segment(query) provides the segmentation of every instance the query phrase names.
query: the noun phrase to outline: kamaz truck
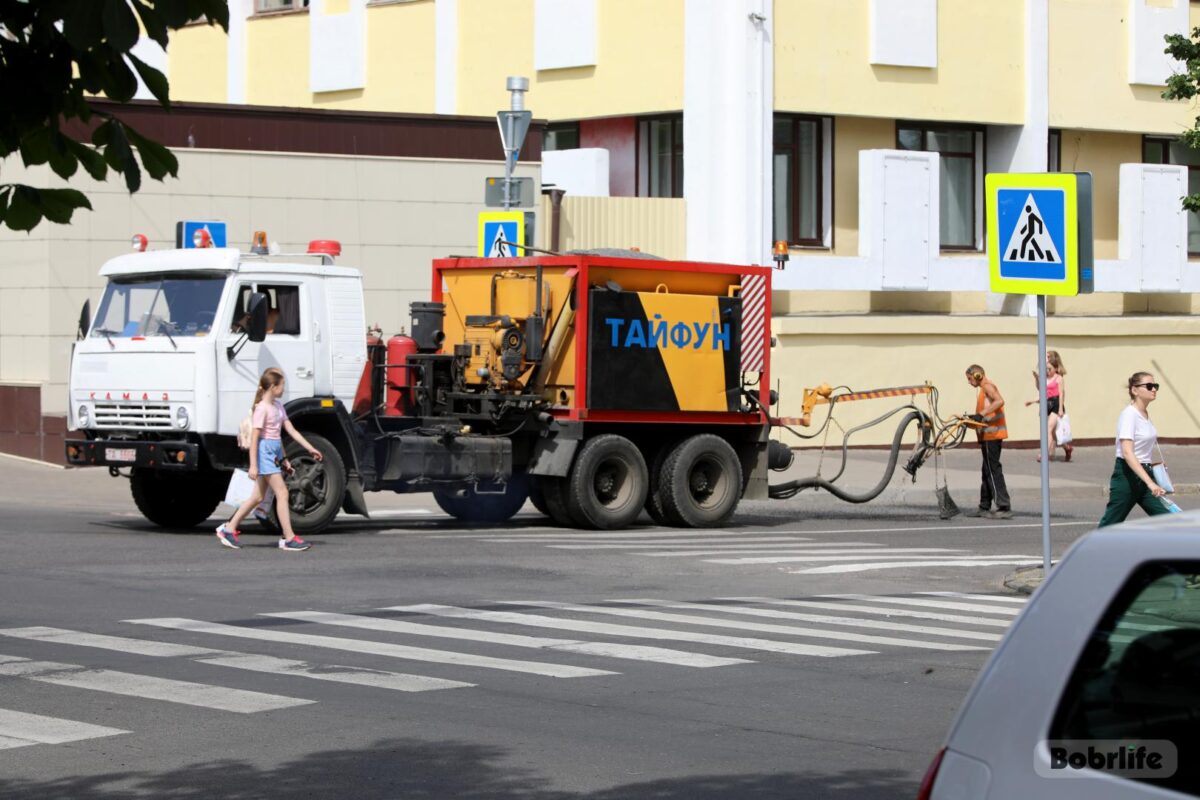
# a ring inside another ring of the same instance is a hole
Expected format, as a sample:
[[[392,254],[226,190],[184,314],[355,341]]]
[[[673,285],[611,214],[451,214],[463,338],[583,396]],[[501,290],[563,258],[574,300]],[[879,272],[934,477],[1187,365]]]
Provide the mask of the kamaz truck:
[[[224,496],[232,471],[248,463],[236,440],[263,369],[277,366],[288,376],[284,399],[290,419],[323,456],[321,462],[285,442],[295,473],[289,479],[291,517],[300,533],[320,532],[341,512],[368,515],[365,492],[431,492],[440,509],[463,521],[501,523],[528,501],[563,526],[610,529],[628,526],[645,510],[658,523],[689,527],[721,526],[732,517],[741,499],[767,497],[771,268],[654,260],[635,253],[569,255],[504,259],[450,258],[433,261],[431,298],[412,305],[410,329],[387,337],[366,327],[361,273],[334,263],[338,243],[316,240],[305,254],[289,256],[214,247],[135,252],[111,259],[100,271],[108,282],[93,318],[86,306],[71,360],[69,424],[83,435],[65,443],[71,465],[105,467],[115,476],[128,477],[136,505],[149,520],[166,527],[191,527],[208,519]]]

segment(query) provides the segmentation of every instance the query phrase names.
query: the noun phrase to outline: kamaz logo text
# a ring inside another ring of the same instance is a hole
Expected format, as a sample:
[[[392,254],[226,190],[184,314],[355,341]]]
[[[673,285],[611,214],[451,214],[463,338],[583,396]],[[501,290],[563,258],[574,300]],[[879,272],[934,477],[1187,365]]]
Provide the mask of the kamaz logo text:
[[[664,349],[702,349],[708,341],[712,350],[729,350],[731,338],[730,326],[717,323],[683,322],[669,323],[656,313],[653,320],[644,323],[639,319],[627,320],[619,318],[605,318],[604,322],[610,329],[612,347],[630,348],[634,347]]]

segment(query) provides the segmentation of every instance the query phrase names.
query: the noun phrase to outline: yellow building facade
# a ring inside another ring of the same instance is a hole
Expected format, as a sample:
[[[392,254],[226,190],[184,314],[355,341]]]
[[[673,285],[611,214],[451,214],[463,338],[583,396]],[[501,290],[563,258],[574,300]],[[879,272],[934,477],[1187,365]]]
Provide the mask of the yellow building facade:
[[[1182,0],[472,0],[234,0],[229,35],[198,24],[176,34],[164,58],[174,97],[187,101],[487,116],[506,106],[505,76],[528,76],[527,106],[549,123],[541,179],[565,189],[591,216],[568,230],[606,230],[603,198],[625,198],[612,219],[638,218],[629,204],[641,198],[682,201],[682,211],[666,215],[689,259],[769,264],[771,241],[787,239],[792,260],[776,279],[777,373],[792,388],[827,380],[861,386],[886,381],[957,380],[958,362],[996,355],[1000,377],[1025,382],[1033,357],[1015,333],[1031,325],[1029,299],[988,293],[982,181],[987,172],[1081,171],[1093,175],[1096,294],[1050,301],[1051,331],[1066,359],[1116,371],[1091,378],[1106,387],[1143,365],[1137,355],[1147,345],[1180,360],[1197,341],[1193,317],[1200,285],[1200,219],[1179,209],[1179,197],[1200,188],[1200,161],[1175,142],[1197,115],[1192,104],[1161,99],[1166,77],[1179,68],[1163,52],[1163,36],[1200,27],[1200,5]],[[1079,436],[1104,438],[1123,397],[1109,391],[1075,424]],[[1159,402],[1182,436],[1200,437],[1200,427],[1182,394]],[[898,163],[921,171],[929,180],[895,185]],[[1037,421],[1015,414],[1016,438],[1033,439]],[[824,361],[850,374],[811,374],[801,365]],[[885,370],[863,368],[883,346],[893,353]],[[829,347],[829,315],[837,317],[838,347]],[[1127,342],[1114,334],[1139,316]],[[941,335],[946,357],[927,358]],[[917,244],[896,248],[915,229]]]

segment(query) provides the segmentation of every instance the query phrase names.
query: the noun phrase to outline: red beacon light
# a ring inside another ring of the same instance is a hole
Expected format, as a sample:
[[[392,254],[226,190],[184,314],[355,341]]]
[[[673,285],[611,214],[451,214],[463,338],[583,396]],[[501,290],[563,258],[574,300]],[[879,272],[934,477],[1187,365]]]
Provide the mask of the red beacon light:
[[[210,231],[206,228],[198,228],[193,235],[193,245],[197,248],[209,248],[213,247],[213,240]]]
[[[332,257],[336,257],[341,255],[341,247],[340,242],[333,240],[311,240],[308,246],[307,254],[316,255],[326,255]]]
[[[142,234],[134,234],[131,239],[132,251],[140,253],[146,251],[148,246],[148,240],[146,236]]]

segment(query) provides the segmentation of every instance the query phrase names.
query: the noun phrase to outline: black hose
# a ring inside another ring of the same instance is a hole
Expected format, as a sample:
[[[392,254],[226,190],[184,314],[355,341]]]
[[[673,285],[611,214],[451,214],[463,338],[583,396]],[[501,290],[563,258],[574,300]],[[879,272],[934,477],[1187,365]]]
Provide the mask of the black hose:
[[[775,485],[769,487],[769,497],[773,499],[788,499],[806,488],[822,488],[844,501],[854,503],[866,503],[880,495],[889,484],[894,474],[903,437],[910,423],[916,421],[921,425],[923,442],[928,437],[928,428],[925,424],[926,415],[914,408],[907,413],[897,427],[891,447],[889,459],[882,478],[876,486],[862,494],[853,494],[840,489],[831,481],[816,476]],[[845,468],[847,442],[843,440],[843,467],[834,478],[840,477]],[[846,433],[847,440],[853,430]]]

